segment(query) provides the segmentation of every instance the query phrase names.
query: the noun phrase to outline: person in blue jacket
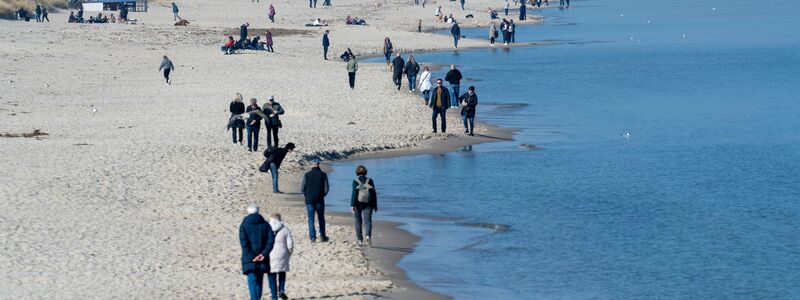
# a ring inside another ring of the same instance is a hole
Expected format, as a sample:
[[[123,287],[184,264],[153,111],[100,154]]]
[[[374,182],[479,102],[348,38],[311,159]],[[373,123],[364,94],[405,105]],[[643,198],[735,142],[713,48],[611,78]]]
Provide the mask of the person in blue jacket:
[[[453,25],[451,29],[451,33],[453,37],[454,43],[454,48],[457,48],[458,44],[458,42],[461,36],[459,24],[455,22],[453,22]]]
[[[328,38],[329,30],[326,30],[322,38],[323,54],[324,59],[327,60],[327,56],[328,48],[330,45],[329,36]]]
[[[258,205],[252,204],[247,207],[248,215],[244,218],[239,228],[239,238],[242,250],[242,255],[241,259],[242,263],[243,274],[247,276],[248,287],[251,300],[256,300],[261,299],[263,288],[263,278],[265,273],[269,273],[270,269],[269,254],[274,246],[274,234],[269,224],[259,213]]]

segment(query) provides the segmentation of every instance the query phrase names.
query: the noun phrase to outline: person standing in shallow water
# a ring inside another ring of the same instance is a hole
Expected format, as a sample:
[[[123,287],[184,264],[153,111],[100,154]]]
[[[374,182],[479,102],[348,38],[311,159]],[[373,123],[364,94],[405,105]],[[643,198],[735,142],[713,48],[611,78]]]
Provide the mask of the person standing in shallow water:
[[[236,119],[233,123],[231,127],[232,135],[232,140],[235,145],[237,142],[237,130],[238,132],[238,143],[242,145],[243,137],[243,133],[245,126],[245,122],[240,117],[236,117]],[[243,98],[241,94],[237,93],[235,98],[230,104],[230,108],[231,118],[245,113],[245,106],[243,102]]]
[[[455,108],[459,106],[458,102],[460,82],[462,78],[461,72],[457,69],[455,65],[451,65],[450,70],[446,75],[444,79],[450,83],[450,88],[452,91],[452,95],[450,95],[451,102],[451,108]]]
[[[359,165],[356,169],[357,178],[353,181],[351,197],[351,210],[354,216],[355,222],[355,229],[358,246],[362,245],[365,237],[362,233],[362,223],[366,233],[366,243],[370,248],[372,245],[371,232],[372,234],[372,215],[377,212],[377,195],[373,179],[366,177],[367,173],[367,169],[363,166]]]
[[[473,137],[474,134],[474,122],[476,110],[476,107],[478,103],[478,99],[475,93],[475,86],[470,86],[467,93],[466,93],[459,98],[463,106],[462,109],[461,114],[466,133]]]
[[[316,214],[319,224],[319,231],[322,243],[329,240],[325,233],[325,220],[324,211],[325,205],[324,198],[327,194],[329,190],[328,175],[319,168],[320,160],[315,158],[311,161],[312,169],[305,174],[302,183],[301,190],[305,198],[305,202],[307,210],[309,235],[311,242],[316,242],[316,235],[314,218]]]
[[[430,93],[431,97],[428,101],[428,105],[432,110],[432,121],[433,133],[437,133],[437,115],[441,117],[441,132],[446,134],[446,111],[450,104],[450,94],[447,88],[442,85],[442,78],[436,80],[436,86]]]
[[[174,66],[171,60],[165,55],[164,55],[161,63],[159,68],[159,72],[163,70],[163,75],[167,84],[169,85],[171,84],[170,73],[174,70]]]
[[[259,208],[254,204],[250,204],[247,208],[248,215],[244,218],[239,228],[239,238],[242,251],[241,259],[243,274],[247,276],[248,287],[251,300],[256,300],[261,299],[263,288],[263,275],[270,272],[270,252],[272,251],[274,243],[274,234],[270,226],[259,213]]]
[[[354,89],[356,73],[358,69],[358,65],[357,60],[355,55],[351,54],[350,53],[349,58],[349,59],[347,63],[347,68],[349,84],[351,90],[353,90]]]

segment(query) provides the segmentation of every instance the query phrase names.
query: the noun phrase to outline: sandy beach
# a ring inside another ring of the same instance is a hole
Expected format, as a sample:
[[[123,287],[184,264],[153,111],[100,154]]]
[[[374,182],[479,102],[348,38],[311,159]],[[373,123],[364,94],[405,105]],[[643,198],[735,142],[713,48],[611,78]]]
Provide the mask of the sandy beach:
[[[295,235],[297,243],[286,292],[293,298],[370,298],[379,295],[401,299],[436,297],[405,282],[403,272],[392,267],[403,251],[363,249],[356,246],[350,217],[330,214],[328,230],[331,243],[310,243],[298,184],[309,157],[320,156],[326,161],[362,156],[440,151],[511,135],[484,125],[476,126],[477,137],[430,133],[430,112],[412,92],[394,90],[385,66],[360,64],[354,92],[348,88],[345,63],[337,58],[348,46],[361,57],[380,53],[384,35],[391,37],[396,49],[411,52],[452,48],[452,38],[429,33],[434,29],[447,28],[447,23],[433,23],[434,5],[442,5],[446,14],[453,13],[463,27],[488,26],[487,6],[501,11],[502,1],[467,1],[467,11],[456,10],[457,2],[438,1],[421,8],[410,1],[381,3],[380,9],[365,1],[333,0],[333,7],[308,8],[305,2],[274,2],[277,13],[275,24],[266,18],[269,2],[201,0],[178,4],[189,27],[174,26],[168,2],[152,2],[148,13],[130,13],[139,25],[103,24],[67,24],[68,11],[50,12],[51,23],[0,21],[0,58],[4,65],[0,81],[0,177],[0,299],[176,299],[246,299],[247,287],[241,268],[237,231],[247,203],[258,203],[264,213],[280,212]],[[295,142],[298,150],[288,156],[281,170],[281,188],[287,194],[276,196],[269,191],[270,176],[256,170],[264,157],[232,143],[225,129],[229,103],[237,92],[263,103],[272,94],[286,109],[280,143]],[[250,35],[263,35],[266,28],[274,31],[275,52],[247,51],[225,57],[219,50],[227,35],[237,36],[239,24],[250,22]],[[414,239],[389,224],[375,234],[375,245],[411,251]],[[175,64],[172,85],[166,85],[157,69],[162,55],[168,55]],[[323,60],[320,40],[324,29],[331,30],[330,61]],[[345,26],[346,15],[366,18],[369,26]],[[489,43],[484,40],[461,39],[460,47],[484,47]],[[317,17],[328,20],[331,26],[319,28],[303,27]],[[416,20],[423,19],[424,33],[416,33]]]

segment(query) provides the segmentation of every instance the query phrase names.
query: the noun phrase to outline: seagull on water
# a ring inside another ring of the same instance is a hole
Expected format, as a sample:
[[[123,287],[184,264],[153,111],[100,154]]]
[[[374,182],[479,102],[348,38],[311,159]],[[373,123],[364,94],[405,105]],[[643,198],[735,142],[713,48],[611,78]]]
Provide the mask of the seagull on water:
[[[622,137],[627,140],[628,139],[630,139],[630,132],[625,132],[627,133],[621,134]]]

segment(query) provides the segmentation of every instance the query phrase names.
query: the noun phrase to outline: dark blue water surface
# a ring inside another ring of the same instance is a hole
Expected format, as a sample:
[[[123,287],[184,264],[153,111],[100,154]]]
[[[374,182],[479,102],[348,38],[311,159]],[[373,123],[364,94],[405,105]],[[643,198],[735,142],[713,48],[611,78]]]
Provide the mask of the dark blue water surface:
[[[462,299],[654,299],[800,299],[800,53],[800,1],[786,0],[759,2],[737,0],[685,1],[572,1],[572,10],[544,10],[545,25],[518,28],[517,41],[548,41],[546,46],[484,49],[415,55],[422,63],[457,64],[466,77],[463,86],[476,85],[480,101],[478,120],[519,130],[514,140],[480,145],[452,153],[338,163],[332,176],[335,195],[347,195],[355,164],[366,164],[380,191],[381,213],[410,223],[406,228],[423,237],[418,249],[400,263],[412,279],[424,287]],[[476,224],[500,224],[510,226],[507,231],[468,226]],[[487,28],[463,31],[470,37],[485,38]],[[331,200],[343,210],[346,196]],[[518,146],[524,143],[542,148],[534,151]],[[629,140],[620,135],[630,131]]]

